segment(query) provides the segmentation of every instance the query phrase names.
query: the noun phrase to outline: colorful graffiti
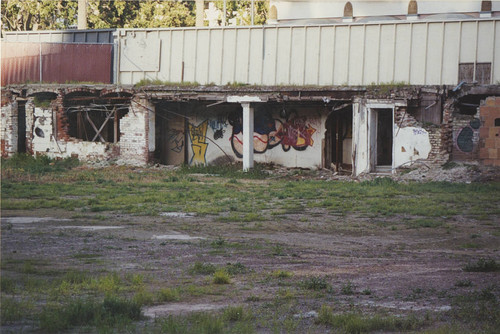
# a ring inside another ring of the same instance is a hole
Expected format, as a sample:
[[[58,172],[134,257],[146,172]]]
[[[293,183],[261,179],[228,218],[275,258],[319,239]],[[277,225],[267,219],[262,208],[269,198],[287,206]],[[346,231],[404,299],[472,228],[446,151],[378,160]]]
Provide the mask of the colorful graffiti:
[[[256,112],[254,119],[254,152],[260,154],[281,144],[282,148],[285,152],[289,151],[291,147],[299,151],[303,151],[314,144],[312,137],[316,130],[307,121],[306,117],[301,117],[295,116],[288,120],[283,121],[273,118],[270,112],[266,111]],[[237,157],[241,158],[243,150],[243,142],[242,137],[243,133],[242,120],[242,115],[238,113],[229,114],[228,121],[233,127],[232,135],[230,139],[233,151]]]
[[[206,164],[206,157],[205,157],[207,149],[208,144],[206,141],[206,136],[208,124],[208,120],[205,121],[196,126],[189,124],[189,133],[193,155],[191,159],[190,164]]]

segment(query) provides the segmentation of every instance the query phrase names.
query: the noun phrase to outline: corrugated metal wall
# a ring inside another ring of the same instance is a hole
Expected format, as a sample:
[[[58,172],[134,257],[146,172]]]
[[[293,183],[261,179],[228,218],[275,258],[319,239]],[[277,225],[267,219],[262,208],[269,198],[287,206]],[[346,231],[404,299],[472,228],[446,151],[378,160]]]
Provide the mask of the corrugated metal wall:
[[[1,85],[31,82],[64,83],[71,81],[81,81],[105,83],[112,83],[112,70],[113,46],[109,44],[72,44],[50,43],[30,43],[2,42],[1,59]]]
[[[361,24],[345,24],[314,26],[301,26],[158,29],[119,29],[118,82],[124,84],[132,84],[144,79],[156,79],[173,82],[187,81],[210,84],[244,83],[262,85],[361,85],[401,82],[414,85],[458,84],[460,63],[491,63],[491,84],[500,81],[500,19],[480,19],[478,20],[400,22]]]
[[[108,44],[113,43],[113,33],[116,29],[99,29],[93,30],[87,29],[89,30],[52,30],[30,31],[21,31],[3,32],[3,40],[7,42],[41,42],[64,43],[85,43],[102,44],[100,43]]]

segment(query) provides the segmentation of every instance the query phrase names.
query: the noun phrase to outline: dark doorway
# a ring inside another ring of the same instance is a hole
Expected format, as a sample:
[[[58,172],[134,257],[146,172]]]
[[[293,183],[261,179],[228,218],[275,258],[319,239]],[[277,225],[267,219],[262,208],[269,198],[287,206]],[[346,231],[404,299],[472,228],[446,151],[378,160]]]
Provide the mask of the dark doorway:
[[[326,123],[326,129],[324,153],[324,167],[336,170],[338,172],[345,170],[346,171],[352,171],[352,105],[349,105],[339,110],[332,111],[328,117]]]
[[[378,109],[371,109],[370,124],[369,123],[370,133],[370,145],[371,167],[371,171],[382,172],[389,172],[392,170],[393,154],[393,109],[385,108]]]
[[[174,104],[160,104],[156,106],[155,116],[156,114],[155,125],[155,137],[156,139],[155,160],[164,165],[180,165],[186,163],[186,151],[185,147],[186,141],[186,126],[187,126],[185,117],[180,114],[178,106]]]
[[[22,153],[26,153],[26,119],[25,102],[23,101],[18,101],[18,135],[17,152]]]
[[[392,109],[382,110],[378,111],[377,124],[377,166],[392,166],[392,157],[393,135],[393,130]]]

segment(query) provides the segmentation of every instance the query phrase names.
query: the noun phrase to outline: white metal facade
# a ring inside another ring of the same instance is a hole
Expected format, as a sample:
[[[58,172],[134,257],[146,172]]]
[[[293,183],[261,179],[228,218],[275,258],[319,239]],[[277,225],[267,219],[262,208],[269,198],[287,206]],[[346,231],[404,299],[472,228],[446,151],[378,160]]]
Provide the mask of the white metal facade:
[[[367,85],[399,82],[414,85],[453,85],[458,83],[459,63],[491,63],[491,83],[500,82],[500,19],[484,19],[445,21],[392,22],[371,24],[344,24],[309,26],[196,28],[152,29],[121,29],[117,30],[118,56],[118,84],[133,84],[143,79],[223,85],[230,83],[241,83],[259,85]]]

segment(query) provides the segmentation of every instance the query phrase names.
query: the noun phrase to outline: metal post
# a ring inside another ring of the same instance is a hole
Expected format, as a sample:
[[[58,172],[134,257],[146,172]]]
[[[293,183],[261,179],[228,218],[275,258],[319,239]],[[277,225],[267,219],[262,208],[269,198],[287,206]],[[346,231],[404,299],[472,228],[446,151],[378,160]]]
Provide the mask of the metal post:
[[[251,3],[251,24],[253,27],[254,23],[254,14],[255,4],[255,0],[252,0]]]
[[[254,111],[250,104],[251,103],[242,103],[243,113],[243,170],[246,171],[254,167],[253,155],[254,151],[253,139],[254,125]]]

